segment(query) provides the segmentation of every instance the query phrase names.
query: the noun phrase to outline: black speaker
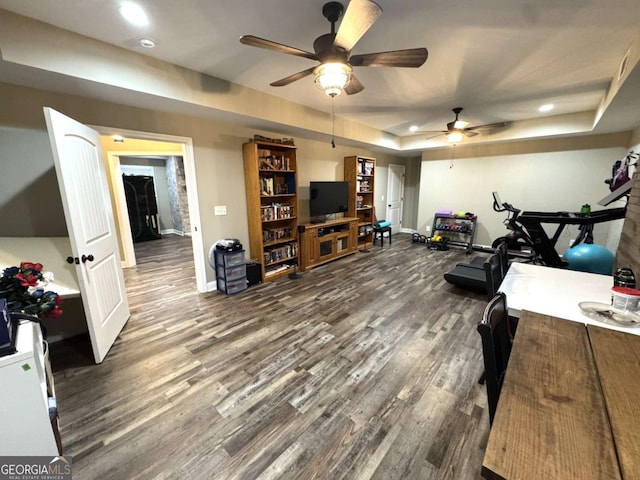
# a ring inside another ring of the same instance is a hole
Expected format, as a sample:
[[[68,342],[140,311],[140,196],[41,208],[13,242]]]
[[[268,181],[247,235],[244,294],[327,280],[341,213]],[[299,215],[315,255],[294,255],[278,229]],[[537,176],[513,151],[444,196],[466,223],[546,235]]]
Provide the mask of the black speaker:
[[[261,269],[261,264],[255,262],[251,262],[246,264],[246,276],[247,282],[249,286],[257,284],[262,282]]]

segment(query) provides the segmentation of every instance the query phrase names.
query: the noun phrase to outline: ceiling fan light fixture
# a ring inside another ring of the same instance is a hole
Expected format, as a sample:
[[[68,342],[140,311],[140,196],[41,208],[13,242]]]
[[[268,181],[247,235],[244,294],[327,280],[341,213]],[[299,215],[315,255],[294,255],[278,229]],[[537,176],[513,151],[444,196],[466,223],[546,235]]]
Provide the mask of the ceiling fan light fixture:
[[[348,84],[351,78],[352,69],[349,65],[342,63],[326,63],[321,65],[320,65],[314,70],[315,78],[315,83],[318,88],[324,91],[326,95],[333,97],[338,96]]]
[[[463,133],[459,131],[450,131],[447,136],[447,140],[451,143],[458,143],[462,141],[463,137]]]
[[[469,124],[469,122],[461,120],[456,120],[454,123],[453,127],[457,129],[462,129],[466,128]]]

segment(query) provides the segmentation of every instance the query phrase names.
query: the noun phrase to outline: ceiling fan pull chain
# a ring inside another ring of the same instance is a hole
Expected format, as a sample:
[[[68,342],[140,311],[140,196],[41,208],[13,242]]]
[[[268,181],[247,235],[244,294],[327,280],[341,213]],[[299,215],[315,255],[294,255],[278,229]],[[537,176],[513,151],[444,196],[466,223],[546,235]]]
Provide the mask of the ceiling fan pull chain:
[[[335,121],[334,102],[335,96],[331,96],[331,109],[332,129],[332,140],[331,142],[332,148],[335,148]]]

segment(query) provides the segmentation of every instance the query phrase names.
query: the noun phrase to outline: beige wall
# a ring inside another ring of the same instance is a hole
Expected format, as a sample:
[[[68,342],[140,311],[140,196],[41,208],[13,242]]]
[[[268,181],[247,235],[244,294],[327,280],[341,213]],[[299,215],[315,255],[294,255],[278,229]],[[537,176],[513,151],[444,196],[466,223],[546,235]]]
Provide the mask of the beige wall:
[[[505,234],[506,230],[502,223],[506,215],[492,211],[492,191],[498,191],[502,199],[523,210],[536,211],[578,211],[583,204],[589,203],[593,210],[603,209],[596,203],[610,192],[603,180],[610,177],[612,162],[625,156],[629,134],[613,134],[550,140],[545,142],[519,142],[482,149],[467,150],[458,147],[439,152],[424,152],[421,168],[420,195],[418,217],[418,230],[424,234],[427,225],[432,225],[434,212],[439,209],[464,210],[478,214],[478,225],[476,243],[490,245],[493,239]],[[594,235],[595,242],[604,245],[615,253],[619,236],[609,239],[609,231],[622,221],[601,223],[595,226]],[[563,253],[569,245],[569,240],[575,238],[578,232],[575,226],[566,228],[557,245],[558,252]],[[552,234],[556,227],[545,227],[548,233]]]
[[[0,127],[0,217],[0,236],[68,236],[54,167],[52,154],[48,136],[42,130],[30,128],[23,129],[6,127],[12,123],[3,123]]]
[[[256,133],[276,137],[280,135],[252,130],[242,126],[157,111],[142,109],[78,97],[0,83],[0,127],[10,126],[23,130],[31,130],[44,146],[48,143],[42,107],[47,105],[85,124],[193,138],[198,195],[201,218],[199,224],[203,237],[205,255],[209,246],[219,239],[233,237],[248,245],[248,236],[242,153],[242,145]],[[379,158],[379,169],[375,178],[384,182],[380,190],[386,194],[386,164],[391,163],[404,163],[404,158],[388,155],[378,155],[370,150],[340,145],[339,138],[335,149],[328,143],[295,138],[298,147],[299,179],[302,221],[308,220],[308,185],[310,180],[331,180],[343,178],[342,157],[349,155],[360,154]],[[28,230],[32,222],[26,213],[16,221],[15,228],[28,235],[45,235],[42,229]],[[45,163],[39,170],[53,172],[53,158],[50,151],[41,145],[38,161]],[[58,225],[65,225],[58,193],[59,211],[53,212],[52,216]],[[57,187],[55,176],[49,175],[45,182],[48,190],[55,192]],[[224,216],[213,216],[215,205],[226,205],[228,214]],[[11,177],[20,179],[29,177],[27,167],[21,167],[20,173]],[[33,142],[20,142],[24,151],[29,151]],[[207,267],[207,281],[214,281],[213,270]],[[382,208],[384,204],[377,195],[376,207]],[[28,179],[23,185],[26,189],[33,179]],[[10,163],[12,169],[18,167]]]

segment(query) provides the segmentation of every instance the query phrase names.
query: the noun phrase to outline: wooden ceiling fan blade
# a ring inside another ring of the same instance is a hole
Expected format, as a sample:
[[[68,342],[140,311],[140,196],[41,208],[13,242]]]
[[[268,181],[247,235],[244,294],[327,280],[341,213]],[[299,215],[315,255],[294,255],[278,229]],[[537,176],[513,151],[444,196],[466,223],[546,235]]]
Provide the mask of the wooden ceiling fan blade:
[[[462,130],[462,132],[465,136],[470,137],[471,137],[479,135],[479,132],[473,131],[468,130],[470,129],[464,129],[466,130]]]
[[[349,62],[352,66],[393,67],[402,67],[417,68],[424,64],[428,57],[428,52],[426,48],[413,48],[393,51],[354,55],[350,57]]]
[[[507,122],[498,122],[496,123],[488,124],[471,127],[465,129],[465,130],[470,131],[487,130],[491,129],[502,128],[507,126]]]
[[[284,86],[288,85],[309,75],[312,74],[316,67],[315,66],[310,68],[293,74],[276,81],[270,83],[270,86],[277,87]]]
[[[314,54],[297,48],[285,45],[265,39],[251,35],[244,35],[240,37],[240,42],[246,45],[265,49],[306,58],[313,60],[318,60],[317,56]]]
[[[344,87],[344,91],[347,95],[351,95],[356,94],[360,92],[365,88],[359,80],[352,74],[349,82],[345,88]]]
[[[334,41],[334,45],[343,49],[349,53],[360,39],[375,22],[382,12],[382,8],[376,3],[370,0],[350,0],[339,27]]]
[[[449,132],[443,131],[438,131],[440,132],[434,131],[417,131],[419,132],[415,132],[415,134],[419,134],[428,133],[433,134],[433,135],[426,137],[425,140],[429,140],[446,134]]]

